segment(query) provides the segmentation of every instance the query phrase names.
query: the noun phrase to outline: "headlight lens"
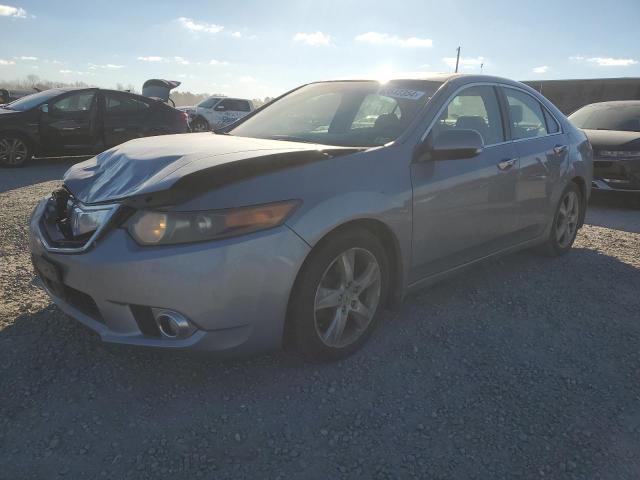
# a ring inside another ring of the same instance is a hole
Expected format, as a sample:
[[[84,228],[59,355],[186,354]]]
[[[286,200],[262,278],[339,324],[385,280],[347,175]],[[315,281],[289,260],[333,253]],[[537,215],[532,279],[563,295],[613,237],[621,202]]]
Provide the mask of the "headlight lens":
[[[599,156],[603,157],[614,158],[640,158],[640,150],[636,151],[608,151],[604,150],[599,152]]]
[[[111,209],[91,209],[85,210],[77,205],[72,208],[71,215],[71,229],[74,237],[78,237],[96,230],[105,220]]]
[[[141,245],[161,245],[196,242],[210,240],[249,233],[273,227],[282,224],[300,203],[296,200],[225,210],[186,212],[174,212],[140,211],[134,215],[128,225],[128,230],[132,237]]]

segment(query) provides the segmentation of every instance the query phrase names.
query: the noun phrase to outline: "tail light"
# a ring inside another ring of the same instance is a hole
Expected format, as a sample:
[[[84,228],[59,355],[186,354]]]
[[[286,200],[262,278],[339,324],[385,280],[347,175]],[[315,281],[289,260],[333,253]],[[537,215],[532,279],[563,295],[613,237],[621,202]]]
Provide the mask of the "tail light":
[[[189,121],[189,116],[187,112],[180,112],[181,116],[186,123],[190,122]]]

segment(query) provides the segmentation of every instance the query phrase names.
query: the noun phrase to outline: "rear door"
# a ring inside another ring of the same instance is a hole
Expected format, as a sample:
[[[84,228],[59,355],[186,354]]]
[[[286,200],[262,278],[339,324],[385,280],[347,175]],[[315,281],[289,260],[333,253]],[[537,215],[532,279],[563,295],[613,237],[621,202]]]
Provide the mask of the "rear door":
[[[431,129],[428,138],[435,138],[440,132],[450,129],[474,129],[482,136],[485,145],[483,150],[477,157],[455,160],[436,160],[414,163],[411,169],[413,189],[413,231],[412,282],[420,279],[464,264],[500,250],[513,244],[513,235],[517,228],[515,193],[518,166],[514,146],[506,140],[503,116],[498,100],[496,87],[490,85],[468,86],[452,98]]]
[[[104,136],[105,146],[109,148],[135,138],[139,138],[145,136],[148,128],[151,105],[146,101],[136,96],[128,94],[124,92],[106,91],[102,91],[103,101],[103,116]]]
[[[509,117],[509,131],[519,158],[520,166],[516,190],[516,197],[518,205],[519,238],[524,241],[532,239],[542,234],[554,210],[551,200],[553,186],[558,182],[562,162],[566,160],[568,153],[568,138],[562,131],[559,123],[549,111],[532,95],[520,89],[504,86],[502,90]]]
[[[61,154],[84,154],[93,153],[99,141],[100,134],[98,121],[97,90],[88,90],[74,91],[63,95],[49,102],[47,106],[47,113],[43,112],[41,119],[41,136],[46,153]]]

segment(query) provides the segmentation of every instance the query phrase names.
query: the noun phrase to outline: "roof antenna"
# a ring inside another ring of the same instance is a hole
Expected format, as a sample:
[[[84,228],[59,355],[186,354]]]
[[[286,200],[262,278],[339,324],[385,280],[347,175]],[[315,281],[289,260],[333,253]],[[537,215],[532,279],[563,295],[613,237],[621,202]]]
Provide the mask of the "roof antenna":
[[[456,60],[455,73],[458,73],[459,61],[460,57],[460,53],[461,47],[457,47],[457,55]]]

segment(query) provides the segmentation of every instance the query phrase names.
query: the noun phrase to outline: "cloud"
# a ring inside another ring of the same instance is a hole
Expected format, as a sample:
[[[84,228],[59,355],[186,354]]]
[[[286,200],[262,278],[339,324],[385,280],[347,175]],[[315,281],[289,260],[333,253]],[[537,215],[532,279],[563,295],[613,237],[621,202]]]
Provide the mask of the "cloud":
[[[256,83],[257,81],[256,79],[250,76],[246,75],[247,76],[242,76],[238,79],[242,83]]]
[[[479,68],[482,64],[486,64],[487,62],[486,58],[481,56],[476,57],[460,57],[459,64],[459,69],[470,69]],[[449,67],[454,69],[456,62],[456,57],[446,57],[442,61]]]
[[[294,42],[312,46],[331,46],[331,38],[330,36],[319,31],[311,33],[304,33],[300,32],[295,34],[293,38]]]
[[[110,70],[115,70],[124,68],[124,65],[109,64],[99,65],[97,64],[89,63],[87,67],[91,70],[103,69]]]
[[[368,43],[374,45],[383,45],[396,46],[406,48],[416,48],[433,47],[433,41],[427,38],[411,37],[398,37],[398,36],[385,33],[373,32],[368,32],[356,36],[355,41],[363,43]]]
[[[184,28],[192,32],[219,33],[225,28],[223,26],[204,22],[197,22],[192,19],[184,17],[177,18],[177,22]]]
[[[546,73],[549,69],[550,68],[546,65],[544,65],[542,66],[534,67],[533,69],[533,73],[540,74]]]
[[[8,60],[0,59],[0,66],[14,65],[15,63],[14,61],[10,60]]]
[[[137,57],[138,60],[146,62],[159,62],[164,61],[164,58],[159,56],[141,56]]]
[[[15,59],[25,61],[37,61],[38,59],[37,57],[31,56],[22,56],[18,57],[14,57]]]
[[[19,18],[26,18],[27,13],[24,9],[7,5],[0,4],[0,16]]]
[[[573,61],[593,64],[598,66],[607,67],[615,66],[618,67],[625,67],[633,65],[638,64],[637,60],[629,58],[596,57],[592,57],[588,58],[583,56],[573,56],[568,58]]]
[[[238,38],[241,38],[242,37],[242,33],[238,31],[231,33],[232,37]]]
[[[190,61],[180,56],[174,56],[174,61],[181,65],[189,65],[190,63]]]
[[[215,59],[211,59],[209,63],[209,65],[221,66],[225,66],[229,65],[229,62]]]
[[[59,73],[64,74],[69,74],[73,72],[70,70],[62,69],[64,70],[59,70]]]

